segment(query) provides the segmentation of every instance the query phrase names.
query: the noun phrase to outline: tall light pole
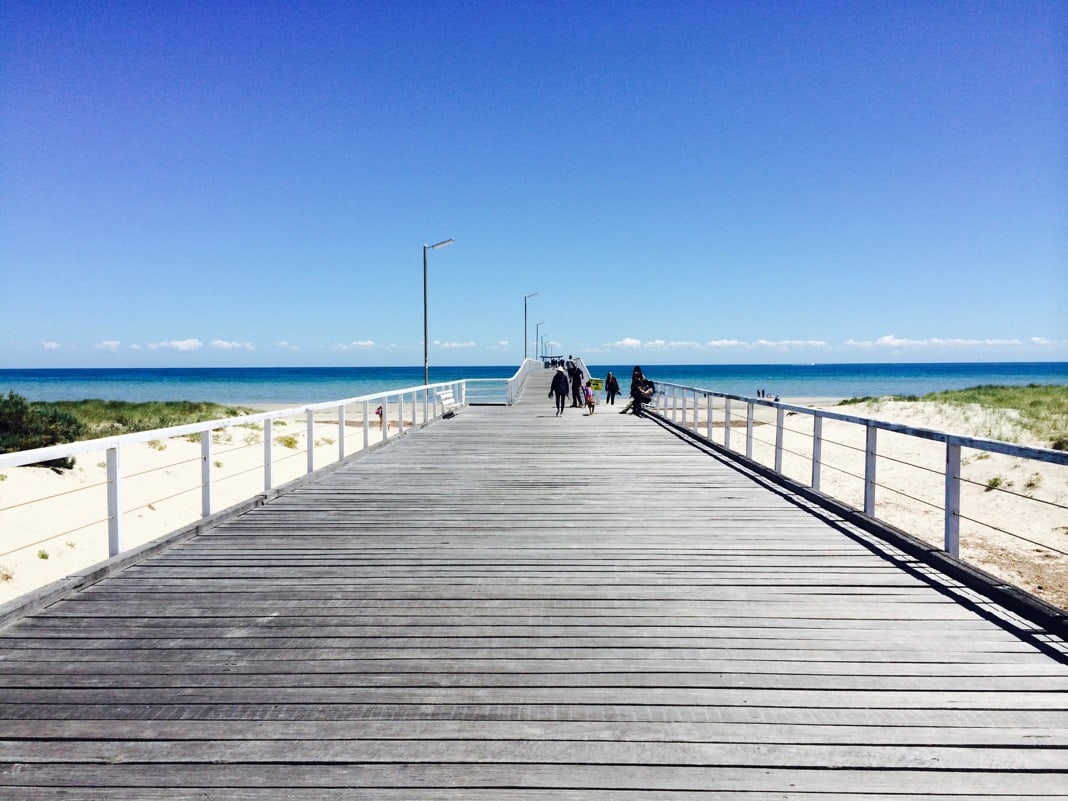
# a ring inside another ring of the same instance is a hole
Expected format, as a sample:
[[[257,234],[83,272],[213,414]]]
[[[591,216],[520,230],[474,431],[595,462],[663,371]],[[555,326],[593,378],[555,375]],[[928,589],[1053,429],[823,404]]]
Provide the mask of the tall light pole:
[[[427,255],[429,250],[433,250],[453,244],[454,240],[450,238],[432,245],[423,244],[423,311],[424,377],[424,386],[429,384],[428,359],[428,314],[427,309],[428,305],[427,300],[428,296],[427,289]]]
[[[538,352],[537,355],[537,359],[540,360],[542,359],[542,354],[540,334],[540,326],[544,324],[545,320],[540,322],[536,323],[536,344]]]
[[[528,348],[527,325],[527,300],[539,294],[537,291],[524,296],[524,361],[526,360]]]

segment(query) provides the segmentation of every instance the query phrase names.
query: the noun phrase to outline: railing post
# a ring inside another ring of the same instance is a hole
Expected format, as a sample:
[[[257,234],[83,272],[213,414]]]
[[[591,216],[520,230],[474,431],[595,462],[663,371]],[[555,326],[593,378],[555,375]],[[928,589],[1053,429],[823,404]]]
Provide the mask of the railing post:
[[[202,517],[209,517],[212,513],[212,432],[209,428],[201,433],[201,475]]]
[[[346,451],[345,440],[345,408],[343,404],[338,407],[338,460],[344,460]]]
[[[731,424],[731,400],[729,397],[724,399],[724,418],[725,422],[724,437],[724,447],[729,450],[730,446]]]
[[[754,404],[752,400],[747,400],[746,432],[746,457],[752,460],[753,444],[753,431],[754,409]]]
[[[671,421],[677,423],[678,421],[678,395],[677,388],[673,384],[671,387]]]
[[[783,444],[784,424],[784,417],[785,411],[782,406],[777,407],[776,422],[775,452],[774,459],[774,470],[778,473],[782,473]]]
[[[363,404],[363,449],[366,453],[369,447],[369,412],[369,401],[364,399]]]
[[[811,479],[811,487],[818,492],[820,488],[821,470],[822,446],[822,416],[816,414],[813,418],[812,468]]]
[[[272,435],[273,427],[271,418],[267,418],[264,422],[264,490],[268,491],[273,487],[272,466],[273,461],[272,452]]]
[[[381,405],[383,410],[380,420],[381,430],[381,441],[385,442],[388,436],[389,424],[389,395],[385,395],[382,399]]]
[[[429,406],[429,389],[424,386],[423,393],[423,425],[428,425],[430,417]]]
[[[947,440],[946,451],[945,492],[944,550],[954,556],[959,556],[960,495],[961,461],[961,445]]]
[[[707,439],[711,441],[712,437],[712,425],[714,400],[714,396],[711,394],[706,394],[706,433]]]
[[[307,464],[307,472],[310,473],[314,471],[314,411],[308,409],[306,413]]]
[[[405,433],[405,395],[402,391],[398,396],[399,402],[398,406],[399,408],[399,434],[402,435]]]
[[[865,473],[864,504],[864,514],[870,517],[875,517],[875,498],[876,482],[877,428],[869,422],[866,426]]]
[[[121,476],[121,466],[119,445],[107,449],[107,495],[108,517],[108,540],[109,556],[115,556],[123,551],[122,542],[123,538]]]

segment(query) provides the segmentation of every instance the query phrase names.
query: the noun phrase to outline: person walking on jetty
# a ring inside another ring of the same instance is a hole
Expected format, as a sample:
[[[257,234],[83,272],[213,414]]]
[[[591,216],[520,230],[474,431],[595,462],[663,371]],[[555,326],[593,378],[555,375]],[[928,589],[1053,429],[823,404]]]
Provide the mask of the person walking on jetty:
[[[582,369],[573,363],[573,371],[571,375],[572,407],[581,408],[585,405],[583,390],[583,379],[584,377]]]
[[[587,407],[590,415],[594,414],[596,403],[596,397],[592,388],[592,381],[587,380],[583,389],[584,393],[585,401]]]
[[[569,383],[568,378],[562,367],[557,367],[553,377],[548,397],[552,397],[555,393],[556,413],[557,417],[562,414],[569,391]]]
[[[614,398],[620,393],[620,387],[617,379],[612,372],[608,372],[605,382],[606,404],[610,405],[614,405]]]

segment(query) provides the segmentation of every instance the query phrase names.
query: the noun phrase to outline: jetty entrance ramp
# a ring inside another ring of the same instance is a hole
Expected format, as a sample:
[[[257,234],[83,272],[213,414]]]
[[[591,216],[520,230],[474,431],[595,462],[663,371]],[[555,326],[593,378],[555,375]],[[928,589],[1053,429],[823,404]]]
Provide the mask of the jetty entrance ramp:
[[[243,801],[387,799],[451,801],[698,799],[920,799],[1068,798],[1068,675],[1063,644],[862,532],[727,461],[694,448],[651,420],[618,414],[619,405],[555,414],[546,372],[533,375],[515,407],[471,407],[348,463],[321,479],[123,570],[0,631],[0,799],[239,799]]]

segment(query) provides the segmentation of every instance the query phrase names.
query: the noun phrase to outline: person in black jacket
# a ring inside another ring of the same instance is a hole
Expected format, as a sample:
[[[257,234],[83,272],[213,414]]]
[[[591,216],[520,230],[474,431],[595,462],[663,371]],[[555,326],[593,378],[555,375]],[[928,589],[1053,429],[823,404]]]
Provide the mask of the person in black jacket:
[[[604,388],[606,393],[606,404],[614,405],[614,397],[620,393],[620,387],[617,379],[613,372],[608,372],[605,382]]]
[[[641,370],[640,366],[635,366],[633,370],[630,390],[630,394],[632,401],[631,409],[633,414],[637,416],[642,416],[643,412],[643,405],[651,400],[655,392],[655,386],[652,381],[646,378]]]
[[[584,375],[582,369],[575,365],[571,376],[572,406],[578,408],[583,408],[585,405],[585,401],[583,389],[583,381]]]
[[[569,383],[568,378],[562,367],[557,367],[550,387],[549,398],[555,394],[556,410],[556,416],[562,415],[569,390]]]

